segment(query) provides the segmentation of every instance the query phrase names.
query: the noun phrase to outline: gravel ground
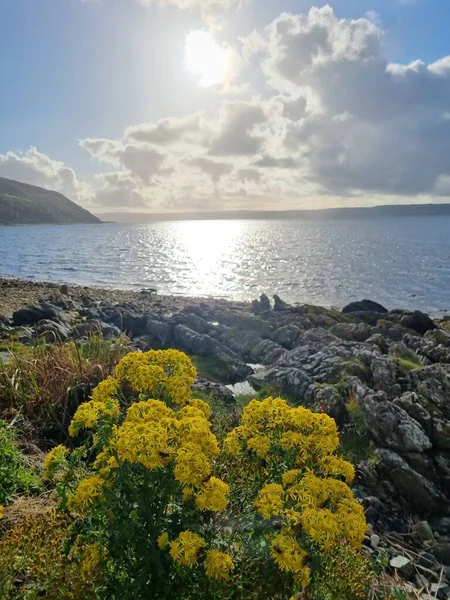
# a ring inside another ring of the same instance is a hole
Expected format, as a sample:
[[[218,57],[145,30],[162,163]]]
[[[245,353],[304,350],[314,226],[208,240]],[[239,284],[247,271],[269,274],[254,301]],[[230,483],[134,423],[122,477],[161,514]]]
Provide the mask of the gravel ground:
[[[249,304],[226,301],[221,299],[168,296],[164,296],[132,290],[121,290],[108,288],[68,285],[68,294],[64,288],[63,293],[77,302],[86,296],[95,301],[101,301],[111,304],[129,304],[140,310],[150,310],[154,308],[173,310],[180,309],[187,305],[199,304],[205,302],[216,306],[231,307],[236,306],[243,307]],[[62,295],[62,288],[61,284],[46,282],[40,282],[18,279],[0,278],[0,315],[10,317],[14,311],[27,306],[49,301]]]

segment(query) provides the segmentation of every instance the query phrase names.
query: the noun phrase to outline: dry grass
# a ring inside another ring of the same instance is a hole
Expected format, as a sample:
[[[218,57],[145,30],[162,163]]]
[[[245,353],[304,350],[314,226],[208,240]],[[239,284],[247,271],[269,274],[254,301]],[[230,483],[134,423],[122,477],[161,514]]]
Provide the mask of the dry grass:
[[[384,572],[376,579],[367,600],[379,600],[380,597],[384,600],[437,600],[437,594],[431,594],[426,588],[414,589],[412,585],[405,581],[396,573],[392,575]]]
[[[85,401],[97,383],[111,373],[120,359],[129,350],[129,340],[123,336],[114,341],[106,340],[97,333],[82,343],[72,341],[62,344],[41,344],[34,346],[17,348],[11,347],[8,360],[0,364],[0,418],[9,421],[13,420],[29,433],[31,439],[39,440],[42,434],[60,440],[65,438],[68,422],[79,404]]]
[[[54,491],[46,492],[38,496],[18,496],[11,505],[4,507],[4,516],[1,522],[1,530],[4,532],[12,529],[25,519],[29,517],[36,517],[49,513],[57,508],[58,503],[54,497]]]

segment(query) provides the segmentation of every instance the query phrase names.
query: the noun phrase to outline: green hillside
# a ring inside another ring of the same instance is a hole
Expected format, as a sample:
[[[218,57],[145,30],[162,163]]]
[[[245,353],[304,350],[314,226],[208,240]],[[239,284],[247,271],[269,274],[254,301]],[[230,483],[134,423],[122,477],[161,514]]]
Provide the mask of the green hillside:
[[[25,224],[64,224],[87,223],[100,223],[101,221],[89,212],[59,193],[16,181],[0,177],[0,224],[4,225]]]

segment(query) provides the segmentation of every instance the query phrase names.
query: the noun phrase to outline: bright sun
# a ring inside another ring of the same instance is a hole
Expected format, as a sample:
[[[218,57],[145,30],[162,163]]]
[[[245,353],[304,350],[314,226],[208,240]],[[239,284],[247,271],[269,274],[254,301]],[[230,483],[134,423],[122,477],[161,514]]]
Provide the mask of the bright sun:
[[[203,87],[210,87],[223,82],[227,74],[229,67],[229,55],[226,49],[217,44],[211,34],[205,31],[192,31],[186,36],[185,51],[185,64],[187,68],[199,76],[199,85]]]

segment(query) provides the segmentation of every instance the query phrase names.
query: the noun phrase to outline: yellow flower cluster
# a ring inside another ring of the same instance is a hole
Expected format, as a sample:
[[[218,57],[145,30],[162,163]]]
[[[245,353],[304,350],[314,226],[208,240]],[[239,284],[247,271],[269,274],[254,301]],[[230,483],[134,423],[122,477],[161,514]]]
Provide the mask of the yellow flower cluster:
[[[184,406],[189,400],[192,386],[196,377],[196,370],[187,356],[183,353],[176,350],[165,350],[159,351],[151,350],[145,353],[137,352],[131,352],[124,357],[116,367],[116,377],[119,381],[127,383],[134,390],[158,398],[167,399],[179,406]]]
[[[197,534],[189,531],[186,531],[179,534],[179,535],[174,541],[170,543],[170,555],[175,562],[181,566],[193,567],[197,564],[200,551],[206,547],[206,543],[204,539]]]
[[[309,583],[310,575],[310,569],[304,565],[304,560],[306,556],[306,552],[300,546],[293,536],[283,532],[272,538],[270,552],[274,561],[281,570],[294,573],[299,583],[306,587]]]
[[[0,520],[3,519],[4,515],[4,508],[1,504],[0,506]]]
[[[203,511],[208,510],[216,512],[222,512],[225,508],[227,504],[227,498],[229,491],[229,486],[219,479],[215,477],[211,477],[206,483],[202,485],[195,501],[196,505]]]
[[[53,475],[64,460],[69,451],[66,447],[62,445],[58,445],[49,452],[46,457],[44,462],[43,469],[43,476],[44,480],[48,480],[52,479]]]
[[[87,510],[99,501],[102,496],[105,483],[103,479],[95,475],[82,480],[79,484],[71,500],[71,505],[79,508],[83,511]]]
[[[354,469],[352,465],[334,454],[340,442],[335,421],[325,414],[316,414],[302,407],[291,408],[283,399],[270,397],[262,401],[253,400],[244,410],[241,425],[233,430],[224,441],[227,452],[233,456],[251,452],[259,459],[264,459],[263,473],[272,473],[275,478],[281,478],[281,483],[268,483],[259,490],[254,505],[255,509],[266,521],[274,517],[281,521],[281,533],[272,540],[271,555],[279,568],[294,573],[301,584],[306,586],[309,581],[309,570],[304,565],[305,552],[295,537],[305,535],[325,551],[330,551],[339,540],[347,540],[353,548],[360,548],[367,528],[363,509],[348,486],[354,479]]]
[[[210,550],[206,553],[205,566],[205,570],[206,574],[210,579],[225,580],[229,579],[230,573],[233,570],[234,566],[232,559],[228,554],[215,550]]]
[[[120,405],[117,399],[110,398],[105,401],[92,400],[88,402],[81,404],[78,408],[73,418],[69,428],[69,432],[70,436],[75,437],[78,433],[84,429],[92,429],[98,426],[100,422],[104,421],[112,423],[116,422],[120,415]]]
[[[94,390],[91,400],[79,406],[68,430],[73,437],[83,429],[96,428],[106,423],[110,425],[108,441],[94,463],[98,478],[105,483],[113,478],[116,470],[123,463],[139,464],[150,470],[167,468],[181,485],[184,499],[194,498],[199,510],[223,511],[227,503],[228,485],[212,476],[213,464],[219,453],[218,441],[211,431],[209,405],[201,399],[190,399],[190,390],[196,375],[195,369],[187,356],[176,350],[163,351],[133,352],[124,357],[116,368],[116,378],[109,377]],[[119,399],[114,398],[122,384],[130,386],[136,391],[143,393],[158,393],[163,400],[152,399],[135,402],[128,409],[121,425]],[[75,504],[81,507],[92,505],[101,494],[95,494],[85,479],[80,485],[74,497]],[[48,458],[50,464],[63,457],[66,451],[62,447]],[[172,409],[166,402],[171,402]],[[96,434],[94,441],[100,437]]]
[[[266,458],[272,448],[276,446],[285,450],[295,450],[297,454],[297,459],[300,466],[309,460],[328,456],[334,453],[339,443],[339,438],[335,421],[325,414],[318,414],[302,407],[291,408],[284,399],[270,397],[262,401],[252,400],[244,410],[240,427],[235,428],[226,438],[225,445],[230,454],[235,455],[246,450],[253,450],[258,457]]]
[[[192,568],[198,564],[201,553],[206,547],[206,543],[204,539],[197,534],[190,531],[183,531],[173,542],[169,542],[167,533],[161,534],[158,539],[158,545],[160,549],[164,549],[170,545],[170,555],[174,561],[180,566],[186,566]],[[225,580],[229,579],[230,573],[234,568],[232,558],[227,554],[217,550],[213,549],[207,551],[204,563],[205,572],[208,578],[219,580]]]
[[[103,559],[105,555],[105,551],[96,543],[90,545],[85,548],[82,556],[81,573],[84,578],[88,580],[93,577],[96,569]]]

